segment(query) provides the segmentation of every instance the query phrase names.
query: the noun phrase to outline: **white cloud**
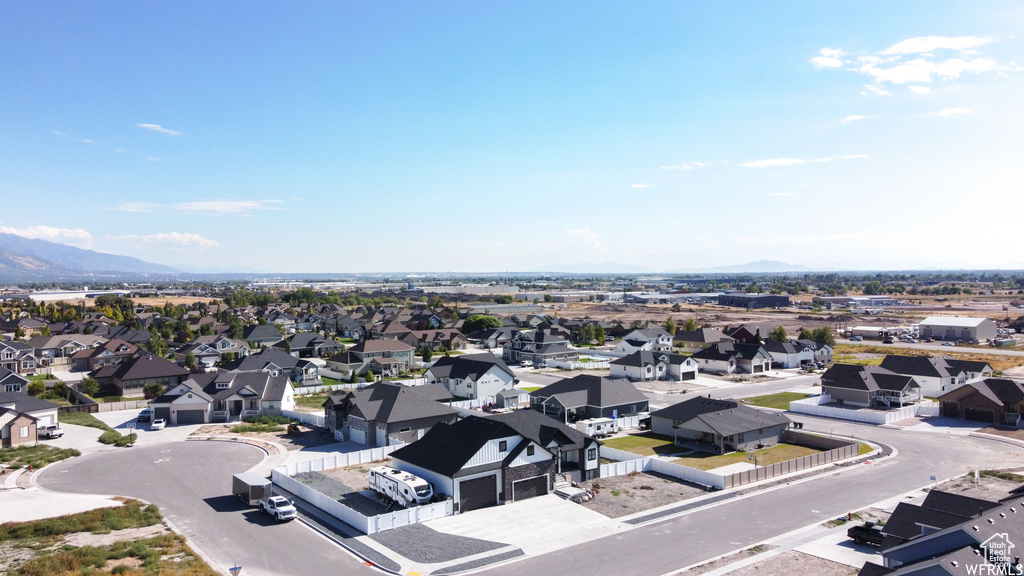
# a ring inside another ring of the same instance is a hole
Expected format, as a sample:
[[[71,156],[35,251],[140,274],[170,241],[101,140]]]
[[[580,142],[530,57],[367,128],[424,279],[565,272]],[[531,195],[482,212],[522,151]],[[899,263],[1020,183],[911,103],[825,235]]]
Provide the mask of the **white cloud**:
[[[43,225],[20,228],[6,227],[0,227],[0,232],[21,236],[34,239],[39,239],[86,248],[91,248],[93,239],[89,232],[80,228],[73,229],[67,228],[59,228]]]
[[[630,188],[639,189],[651,187],[651,184],[647,183],[637,183],[639,184],[634,184],[630,186]]]
[[[795,196],[797,192],[777,192],[775,193],[770,193],[769,196],[774,197],[788,197]]]
[[[803,159],[785,158],[777,158],[775,159],[771,159],[759,160],[741,164],[741,166],[747,167],[760,168],[782,166],[786,166],[804,163],[807,161]]]
[[[821,158],[813,159],[812,162],[827,162],[832,160],[832,158],[830,157],[823,157],[825,158]]]
[[[96,142],[96,141],[89,139],[85,139],[81,140],[81,143],[88,144],[95,144]]]
[[[911,92],[922,95],[930,93],[933,90],[929,87],[925,86],[912,86],[909,88]]]
[[[934,115],[944,117],[955,115],[973,114],[974,111],[966,108],[960,107],[955,107],[941,110]]]
[[[841,123],[849,123],[865,119],[870,118],[870,116],[862,115],[849,115],[842,120]]]
[[[902,55],[909,54],[928,53],[943,49],[962,51],[981,46],[994,41],[994,39],[970,36],[954,37],[928,36],[908,39],[900,42],[882,51],[881,54],[898,54]]]
[[[118,211],[136,213],[144,213],[160,211],[167,211],[190,214],[229,215],[248,215],[255,211],[280,211],[285,209],[281,205],[284,201],[271,199],[272,200],[216,200],[189,202],[174,204],[161,204],[140,202],[124,203],[108,209]]]
[[[159,162],[160,160],[159,158],[153,157],[149,157],[148,156],[147,161],[155,162]]]
[[[677,165],[668,165],[660,167],[663,170],[688,170],[697,169],[709,166],[713,163],[710,162],[690,162],[692,163]]]
[[[205,238],[197,234],[189,233],[170,232],[147,235],[130,235],[106,236],[109,240],[134,244],[136,248],[149,247],[180,248],[200,249],[215,248],[219,246],[217,241]]]
[[[845,52],[837,49],[824,48],[820,50],[820,56],[814,57],[809,61],[817,68],[836,68],[841,67],[843,63],[841,59]]]
[[[877,95],[881,95],[883,96],[887,95],[891,95],[891,92],[885,90],[877,86],[871,85],[865,85],[866,90]],[[862,92],[862,94],[866,94],[868,92]]]
[[[136,126],[145,130],[157,132],[173,136],[179,136],[182,134],[181,132],[169,129],[156,124],[147,124],[141,123]]]
[[[588,229],[574,229],[570,230],[566,230],[565,235],[573,239],[574,243],[578,243],[595,248],[604,250],[604,247],[600,241],[598,234]]]

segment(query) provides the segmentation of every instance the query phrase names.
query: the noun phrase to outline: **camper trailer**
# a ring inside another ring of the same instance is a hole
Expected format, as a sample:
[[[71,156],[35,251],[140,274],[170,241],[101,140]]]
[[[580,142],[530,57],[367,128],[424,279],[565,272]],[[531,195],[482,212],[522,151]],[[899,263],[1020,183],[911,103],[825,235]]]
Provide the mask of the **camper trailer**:
[[[370,469],[369,482],[370,489],[375,491],[380,499],[385,502],[392,503],[407,507],[428,503],[433,495],[433,490],[430,484],[423,479],[410,473],[390,467],[382,466]]]

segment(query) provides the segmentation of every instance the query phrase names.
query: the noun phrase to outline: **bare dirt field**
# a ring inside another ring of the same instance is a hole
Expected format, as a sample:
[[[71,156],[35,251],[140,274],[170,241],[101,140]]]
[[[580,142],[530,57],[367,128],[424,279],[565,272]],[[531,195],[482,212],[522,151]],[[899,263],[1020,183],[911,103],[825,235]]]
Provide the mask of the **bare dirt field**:
[[[996,501],[1007,496],[1009,491],[1021,486],[1021,483],[1000,478],[986,477],[981,477],[979,486],[974,484],[973,476],[957,478],[938,485],[939,490],[958,494],[969,497],[992,501]]]
[[[734,576],[789,576],[795,574],[805,574],[817,576],[851,576],[858,573],[858,569],[846,565],[799,552],[791,550],[730,572]],[[761,549],[756,551],[752,550],[744,551],[722,559],[681,572],[676,574],[698,575],[733,563],[751,555],[766,551],[769,547],[756,547]]]
[[[368,479],[369,469],[373,467],[382,466],[391,466],[392,462],[389,457],[381,461],[372,463],[327,470],[322,471],[321,474],[350,488],[354,491],[369,490]]]
[[[1012,438],[1019,440],[1024,440],[1024,430],[1020,429],[1007,429],[991,427],[980,429],[979,432],[1001,436]]]
[[[280,432],[271,432],[263,433],[247,432],[239,434],[232,431],[234,425],[220,424],[203,425],[190,436],[194,437],[215,436],[240,436],[255,443],[261,443],[272,452],[274,452],[267,440],[284,446],[289,451],[297,451],[309,447],[320,446],[337,442],[329,431],[323,428],[311,428],[305,425],[299,425],[303,433],[297,436],[290,436],[285,433],[283,424]]]
[[[581,504],[612,519],[644,511],[707,494],[706,490],[691,484],[685,484],[673,478],[654,473],[636,473],[628,475],[605,478],[583,483],[584,487],[592,489],[597,493],[597,497]]]

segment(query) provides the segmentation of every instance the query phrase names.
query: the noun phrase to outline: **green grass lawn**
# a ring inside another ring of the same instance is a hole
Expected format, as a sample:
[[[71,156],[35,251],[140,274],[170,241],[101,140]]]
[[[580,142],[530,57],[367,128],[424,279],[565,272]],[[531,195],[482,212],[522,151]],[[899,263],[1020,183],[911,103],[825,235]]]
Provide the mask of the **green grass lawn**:
[[[791,401],[800,400],[810,397],[810,394],[785,392],[760,396],[742,399],[743,403],[755,406],[788,410]]]
[[[722,455],[698,454],[680,458],[673,460],[674,463],[702,470],[708,470],[741,462],[748,462],[748,456],[752,454],[757,455],[757,466],[769,465],[821,452],[822,450],[809,447],[789,444],[780,444],[773,447],[753,452],[736,452]]]
[[[346,384],[346,382],[336,379],[324,376],[320,376],[322,381],[325,386],[333,386],[337,385]]]
[[[541,386],[530,386],[524,387],[520,386],[519,389],[528,392],[533,392],[542,388]]]
[[[604,442],[604,445],[612,448],[626,451],[644,456],[655,455],[662,455],[678,453],[684,449],[674,446],[672,438],[656,435],[649,433],[645,433],[610,439]]]
[[[329,396],[325,394],[319,394],[315,395],[311,395],[297,396],[295,399],[297,405],[309,408],[321,408],[323,404]]]
[[[864,443],[860,443],[859,446],[859,450],[858,454],[863,455],[871,452],[873,449],[872,447]]]
[[[880,365],[883,359],[884,358],[870,358],[866,359],[862,358],[857,358],[850,354],[840,354],[835,356],[834,361],[838,363],[866,366],[871,365]]]

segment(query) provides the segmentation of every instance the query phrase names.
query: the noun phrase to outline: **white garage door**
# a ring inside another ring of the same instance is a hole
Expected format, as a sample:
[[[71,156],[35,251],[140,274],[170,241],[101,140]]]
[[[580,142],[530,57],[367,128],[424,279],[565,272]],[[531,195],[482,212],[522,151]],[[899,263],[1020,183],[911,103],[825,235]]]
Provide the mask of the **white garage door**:
[[[349,433],[350,437],[350,441],[355,442],[361,444],[365,444],[365,431],[360,429],[350,428]]]

